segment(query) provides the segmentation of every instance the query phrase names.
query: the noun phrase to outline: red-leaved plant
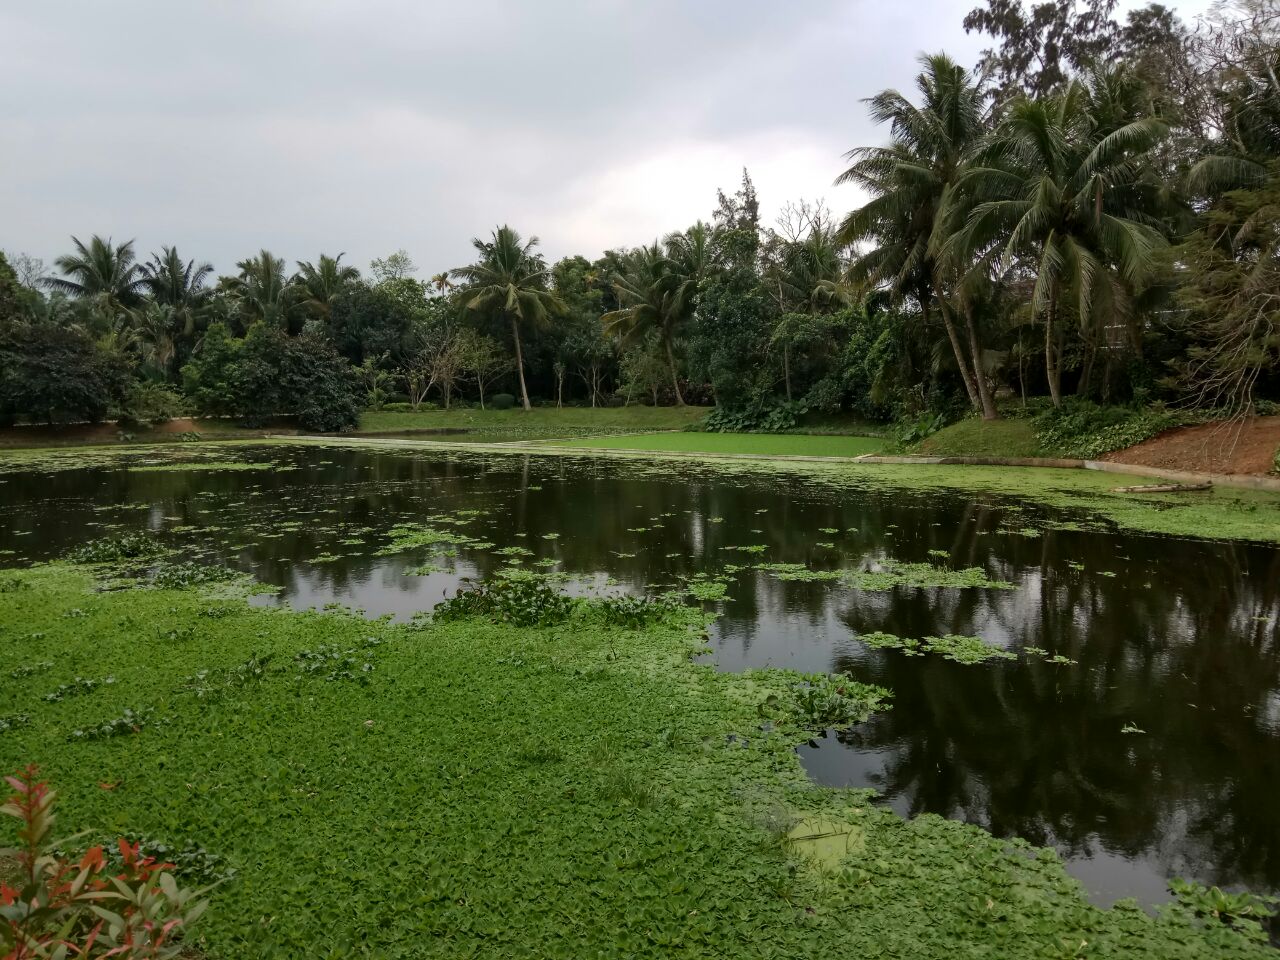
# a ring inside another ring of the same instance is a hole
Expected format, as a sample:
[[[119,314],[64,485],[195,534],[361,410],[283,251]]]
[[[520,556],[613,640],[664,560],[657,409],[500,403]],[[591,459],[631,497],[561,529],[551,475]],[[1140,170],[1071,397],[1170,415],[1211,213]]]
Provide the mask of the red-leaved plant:
[[[33,765],[5,779],[14,791],[0,811],[18,820],[18,848],[0,850],[0,868],[6,860],[11,869],[0,873],[0,899],[0,955],[5,960],[66,960],[70,958],[119,958],[133,960],[176,957],[182,950],[181,938],[207,906],[203,891],[182,890],[171,872],[172,865],[139,855],[138,845],[118,840],[124,868],[113,873],[108,867],[101,845],[89,848],[78,861],[56,853],[49,835],[55,820],[53,806],[56,795],[39,777]]]

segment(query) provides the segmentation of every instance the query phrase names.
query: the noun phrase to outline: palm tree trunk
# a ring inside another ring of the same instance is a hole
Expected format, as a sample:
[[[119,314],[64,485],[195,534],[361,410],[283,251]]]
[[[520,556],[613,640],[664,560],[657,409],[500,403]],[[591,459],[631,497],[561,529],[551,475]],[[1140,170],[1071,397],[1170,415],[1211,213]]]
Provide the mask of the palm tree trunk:
[[[1026,409],[1027,401],[1026,384],[1024,370],[1025,351],[1023,349],[1020,335],[1018,347],[1018,374],[1022,408]]]
[[[982,411],[982,406],[973,377],[970,371],[965,352],[959,339],[950,310],[935,282],[934,292],[948,337],[971,404],[975,411]]]
[[[977,391],[979,396],[983,418],[988,421],[1000,419],[1000,414],[996,407],[982,367],[982,351],[971,311],[966,309],[965,318]]]
[[[1060,387],[1060,373],[1058,353],[1056,346],[1056,328],[1057,294],[1056,288],[1050,292],[1049,304],[1045,320],[1045,348],[1046,370],[1051,399],[1055,408],[1061,407],[1062,401]]]
[[[511,325],[513,337],[523,409],[527,411],[531,410],[531,405],[528,396],[524,372],[521,343],[516,315],[512,313],[511,318]]]
[[[676,365],[672,345],[669,335],[664,335],[663,340],[667,359],[670,371],[676,406],[684,406],[685,404],[679,385]]]
[[[1095,340],[1090,336],[1085,343],[1085,357],[1080,378],[1076,392],[1078,397],[1087,397],[1091,391],[1092,383],[1092,374],[1096,360],[1097,348]]]

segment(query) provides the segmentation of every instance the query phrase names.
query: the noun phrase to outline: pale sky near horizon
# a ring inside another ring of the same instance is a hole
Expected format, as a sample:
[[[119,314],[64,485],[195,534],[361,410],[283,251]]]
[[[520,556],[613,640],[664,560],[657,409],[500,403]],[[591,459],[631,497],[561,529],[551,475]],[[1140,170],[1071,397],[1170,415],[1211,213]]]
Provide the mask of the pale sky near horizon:
[[[805,4],[747,0],[451,0],[118,0],[47,0],[23,4],[0,0],[0,247],[51,261],[70,247],[70,235],[134,239],[142,257],[166,243],[229,274],[237,261],[264,247],[292,261],[341,252],[363,271],[371,258],[406,248],[424,277],[471,260],[470,240],[503,222],[539,238],[549,258],[637,245],[711,215],[717,187],[735,190],[745,165],[756,183],[767,222],[787,200],[823,198],[839,214],[859,202],[851,187],[832,187],[846,149],[882,142],[886,134],[868,121],[862,99],[886,87],[909,88],[919,52],[944,50],[966,66],[975,63],[986,38],[964,34],[960,21],[977,0],[810,0]],[[1165,0],[1189,21],[1209,0]]]

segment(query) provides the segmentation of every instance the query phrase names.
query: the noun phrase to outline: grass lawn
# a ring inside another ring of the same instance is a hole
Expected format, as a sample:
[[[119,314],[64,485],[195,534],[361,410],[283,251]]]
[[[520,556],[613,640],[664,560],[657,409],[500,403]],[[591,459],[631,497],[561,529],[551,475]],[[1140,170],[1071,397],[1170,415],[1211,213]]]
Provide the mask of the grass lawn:
[[[883,447],[885,441],[875,438],[856,436],[782,434],[737,434],[682,432],[678,433],[642,434],[591,439],[561,441],[559,445],[612,449],[728,454],[752,454],[776,456],[814,456],[853,457],[876,452]]]
[[[710,411],[704,407],[651,407],[635,405],[623,407],[592,408],[574,407],[538,407],[528,412],[518,408],[503,411],[474,408],[412,412],[367,412],[361,416],[360,433],[398,433],[424,430],[447,430],[462,429],[479,433],[490,431],[511,435],[525,434],[527,439],[551,438],[617,431],[646,431],[683,428],[700,420]]]
[[[1032,426],[1028,420],[1005,419],[987,422],[977,418],[970,418],[948,426],[924,440],[914,453],[931,456],[952,456],[1033,457],[1050,455],[1041,451]]]
[[[906,956],[923,958],[1077,956],[1082,943],[1097,957],[1268,957],[1270,952],[1213,920],[1201,923],[1182,908],[1154,918],[1136,908],[1096,909],[1051,853],[1032,856],[971,826],[927,815],[907,822],[859,792],[817,788],[805,779],[793,746],[850,704],[864,717],[872,692],[844,679],[838,686],[779,670],[727,675],[689,661],[701,630],[699,614],[681,607],[626,626],[586,600],[536,628],[475,619],[397,624],[336,612],[304,613],[258,608],[200,587],[99,591],[84,568],[56,565],[4,572],[0,620],[6,627],[6,670],[0,674],[0,762],[5,770],[36,761],[59,792],[59,836],[88,830],[80,844],[122,832],[201,851],[177,858],[183,883],[222,879],[194,944],[211,960],[247,957],[716,957]],[[13,840],[13,824],[3,817],[0,846]]]
[[[870,421],[849,413],[828,413],[810,412],[801,418],[797,427],[785,432],[792,433],[854,435],[861,436],[885,436],[891,429],[891,425]]]

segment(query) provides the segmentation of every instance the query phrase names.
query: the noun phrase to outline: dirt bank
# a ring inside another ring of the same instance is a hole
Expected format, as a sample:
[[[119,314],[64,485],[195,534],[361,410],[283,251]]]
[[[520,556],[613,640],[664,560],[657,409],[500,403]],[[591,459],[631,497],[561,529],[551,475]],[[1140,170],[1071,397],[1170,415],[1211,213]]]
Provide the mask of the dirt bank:
[[[1194,472],[1240,474],[1266,474],[1273,470],[1275,454],[1280,447],[1280,415],[1237,421],[1227,421],[1173,429],[1135,446],[1110,453],[1099,459],[1115,462]]]

